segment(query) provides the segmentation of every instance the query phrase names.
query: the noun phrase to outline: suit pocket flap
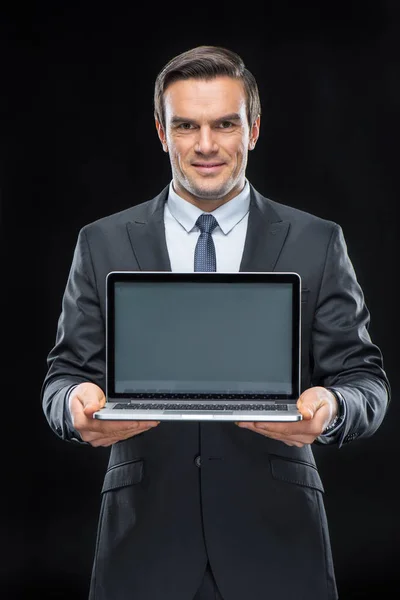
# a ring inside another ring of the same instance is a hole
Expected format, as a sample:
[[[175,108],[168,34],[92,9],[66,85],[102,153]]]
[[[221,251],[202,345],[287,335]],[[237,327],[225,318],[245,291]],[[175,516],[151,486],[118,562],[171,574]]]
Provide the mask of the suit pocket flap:
[[[115,489],[128,486],[139,483],[143,477],[143,470],[144,464],[143,460],[136,460],[123,463],[111,467],[106,472],[101,493],[103,493]]]
[[[274,478],[290,483],[302,486],[313,488],[324,493],[324,489],[318,471],[313,465],[283,458],[276,456],[270,456],[271,473]]]

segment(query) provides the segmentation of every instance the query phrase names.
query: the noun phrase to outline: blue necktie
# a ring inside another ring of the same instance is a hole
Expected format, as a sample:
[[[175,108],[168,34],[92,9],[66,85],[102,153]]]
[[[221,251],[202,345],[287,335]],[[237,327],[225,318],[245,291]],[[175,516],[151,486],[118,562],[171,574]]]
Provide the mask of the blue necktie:
[[[201,232],[195,248],[194,261],[194,271],[216,271],[216,256],[214,243],[212,237],[212,232],[218,225],[218,223],[214,216],[208,213],[204,213],[197,219],[196,224]]]

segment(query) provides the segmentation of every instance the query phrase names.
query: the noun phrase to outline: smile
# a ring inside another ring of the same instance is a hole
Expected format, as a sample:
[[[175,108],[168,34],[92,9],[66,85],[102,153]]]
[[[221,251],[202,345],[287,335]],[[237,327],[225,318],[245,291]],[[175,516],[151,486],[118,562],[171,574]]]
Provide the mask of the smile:
[[[207,173],[212,173],[217,171],[224,167],[224,163],[194,163],[192,166],[197,170],[200,172]]]

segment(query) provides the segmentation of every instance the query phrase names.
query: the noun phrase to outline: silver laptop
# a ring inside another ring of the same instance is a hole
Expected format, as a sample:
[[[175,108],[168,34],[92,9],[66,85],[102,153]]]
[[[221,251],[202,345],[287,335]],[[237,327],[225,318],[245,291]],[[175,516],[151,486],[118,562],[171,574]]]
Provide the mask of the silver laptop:
[[[188,273],[136,271],[113,271],[106,277],[106,405],[93,416],[98,419],[115,420],[266,421],[296,421],[302,418],[296,406],[300,391],[300,351],[301,281],[298,273],[286,272]]]

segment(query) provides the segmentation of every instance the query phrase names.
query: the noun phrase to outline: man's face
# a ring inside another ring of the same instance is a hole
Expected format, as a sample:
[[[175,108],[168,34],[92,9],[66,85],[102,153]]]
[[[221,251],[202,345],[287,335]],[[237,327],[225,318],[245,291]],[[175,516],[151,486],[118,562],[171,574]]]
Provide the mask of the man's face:
[[[166,90],[164,95],[165,115],[165,131],[157,121],[156,125],[164,150],[169,152],[175,191],[187,200],[205,210],[211,211],[239,193],[244,185],[248,151],[254,148],[259,132],[259,118],[250,130],[246,114],[246,98],[243,84],[235,79],[225,76],[205,81],[193,79],[174,82]]]

